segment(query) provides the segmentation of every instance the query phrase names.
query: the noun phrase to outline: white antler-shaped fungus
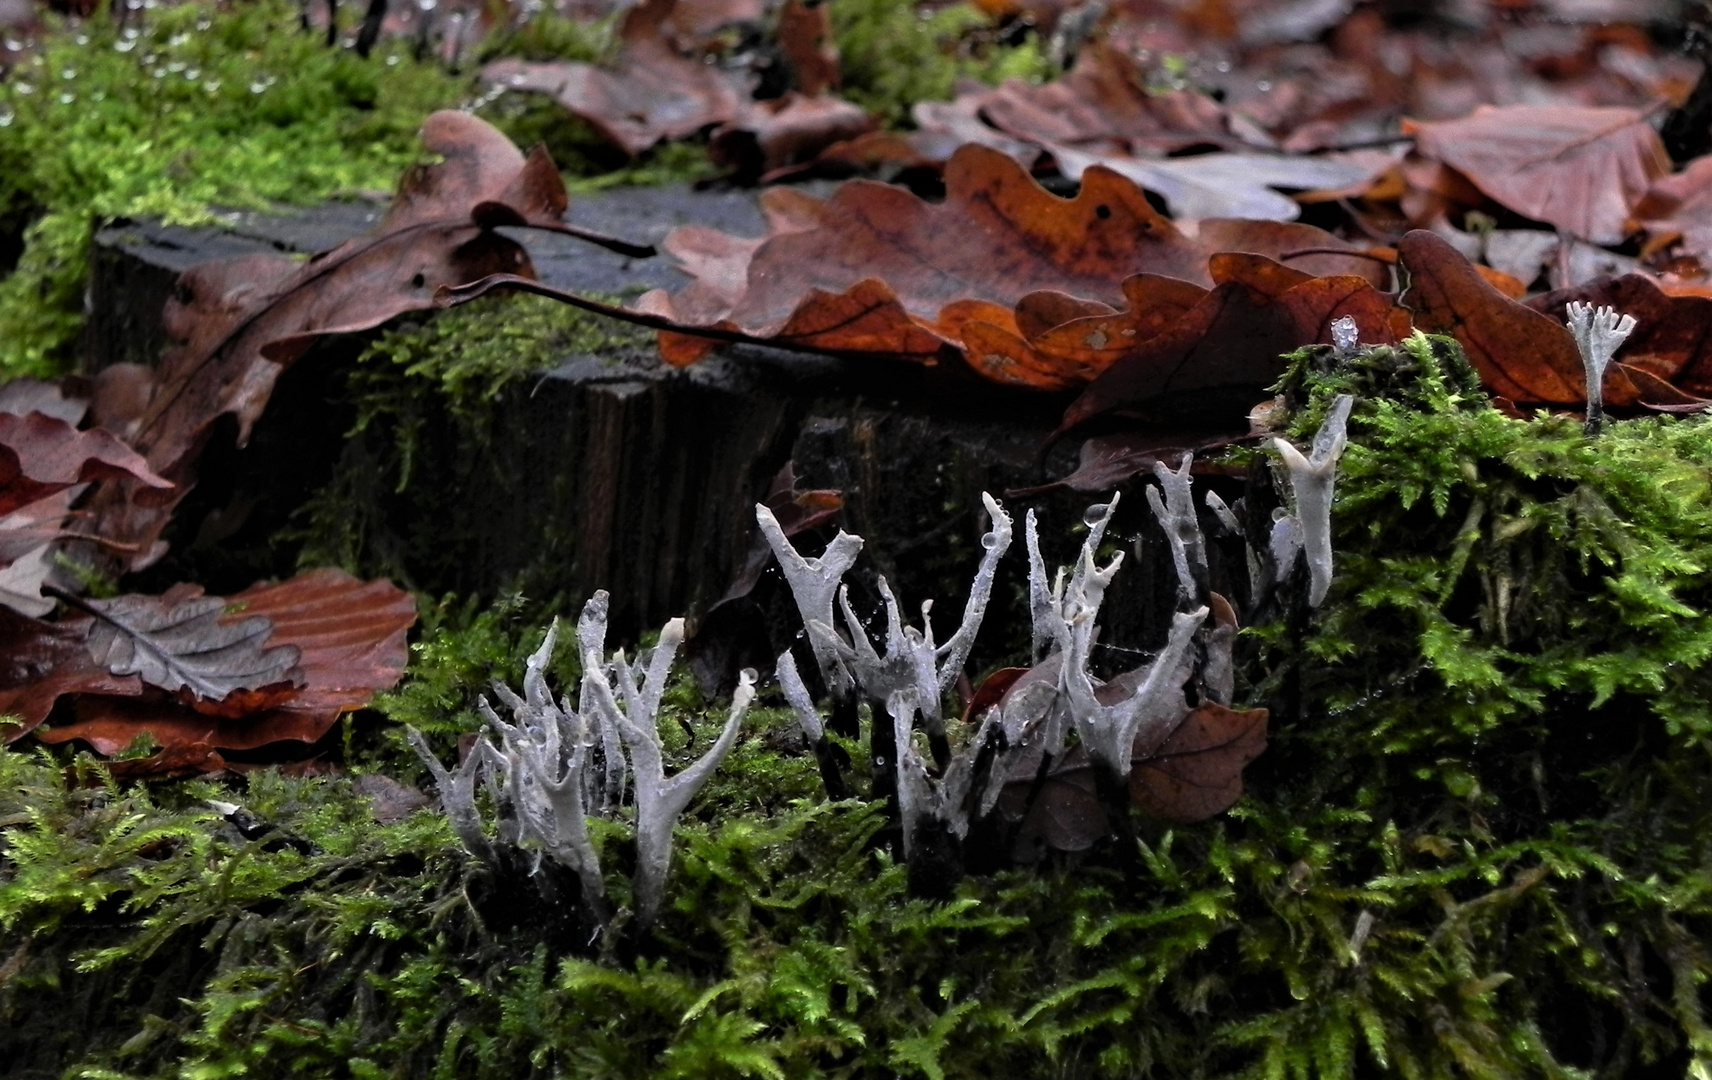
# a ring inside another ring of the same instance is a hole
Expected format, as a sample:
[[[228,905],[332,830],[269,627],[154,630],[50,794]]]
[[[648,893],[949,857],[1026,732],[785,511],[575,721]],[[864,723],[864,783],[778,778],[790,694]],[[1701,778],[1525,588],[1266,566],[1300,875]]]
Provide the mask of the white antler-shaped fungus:
[[[1208,613],[1206,605],[1174,615],[1166,647],[1156,656],[1135,693],[1110,706],[1099,703],[1089,666],[1097,629],[1096,621],[1107,587],[1122,563],[1121,551],[1104,568],[1097,566],[1096,551],[1117,504],[1115,496],[1110,504],[1091,506],[1085,518],[1090,528],[1075,569],[1063,593],[1056,635],[1065,658],[1060,670],[1060,689],[1079,737],[1090,756],[1119,777],[1128,776],[1136,736],[1149,724],[1163,724],[1180,719],[1184,710],[1181,687],[1188,673],[1189,645]],[[1178,491],[1167,495],[1194,511],[1185,462]],[[1187,559],[1175,560],[1184,593],[1194,588]],[[1047,732],[1046,752],[1057,753],[1053,732]],[[1164,509],[1153,495],[1155,513]]]
[[[520,841],[537,843],[544,854],[577,873],[586,903],[604,921],[604,884],[598,856],[588,833],[584,774],[593,744],[583,717],[570,709],[567,702],[555,703],[546,685],[544,670],[556,642],[558,623],[555,619],[538,651],[528,659],[522,699],[502,684],[495,684],[495,692],[512,710],[514,723],[503,722],[484,698],[479,705],[491,728],[502,738],[499,754],[504,766],[503,798],[516,816]]]
[[[512,721],[503,721],[484,698],[479,707],[500,744],[497,749],[486,736],[476,742],[465,762],[454,771],[445,770],[418,731],[408,730],[411,743],[437,779],[442,805],[463,845],[475,856],[497,868],[504,862],[485,833],[475,801],[476,784],[483,775],[495,799],[499,843],[535,848],[544,857],[577,873],[585,901],[598,924],[606,922],[605,888],[598,857],[586,825],[589,815],[616,808],[626,769],[626,747],[635,784],[637,864],[634,885],[639,922],[645,926],[659,912],[671,859],[672,829],[678,817],[734,745],[740,724],[755,695],[756,672],[744,670],[726,724],[710,749],[694,764],[667,778],[657,720],[674,656],[683,638],[683,620],[668,621],[641,672],[633,672],[620,652],[609,662],[602,658],[608,603],[607,593],[597,592],[586,604],[579,622],[579,651],[584,669],[578,710],[552,698],[545,674],[558,635],[556,620],[527,664],[522,696],[497,683],[494,692],[511,711]],[[604,780],[591,766],[597,731],[607,738]],[[615,672],[620,685],[616,694],[611,679]]]
[[[1179,471],[1172,471],[1159,461],[1153,462],[1153,470],[1161,486],[1147,488],[1148,501],[1170,545],[1175,569],[1178,577],[1181,600],[1194,605],[1205,604],[1208,590],[1208,571],[1203,534],[1200,528],[1191,489],[1190,471],[1193,463],[1193,454],[1184,453]]]
[[[1602,396],[1603,378],[1610,361],[1637,324],[1634,316],[1620,315],[1612,307],[1598,307],[1579,301],[1571,301],[1567,306],[1567,326],[1573,336],[1583,361],[1585,371],[1587,405],[1585,431],[1590,436],[1597,435],[1602,427],[1604,414]]]
[[[815,625],[831,627],[833,620],[833,604],[844,574],[852,567],[864,543],[863,538],[840,531],[820,557],[812,558],[802,556],[789,541],[773,512],[764,504],[756,503],[756,519],[783,572],[810,638],[810,645],[828,688],[836,693],[848,686],[848,675],[843,666],[835,643],[815,634]]]
[[[595,716],[599,729],[603,768],[599,777],[591,774],[589,788],[599,790],[601,812],[612,814],[623,801],[626,777],[626,763],[621,735],[604,712],[595,708],[591,695],[591,685],[586,673],[605,667],[604,648],[609,608],[609,593],[598,589],[585,604],[579,618],[577,633],[580,659],[585,673],[579,697],[578,710],[583,717]]]
[[[752,668],[743,670],[725,726],[708,751],[693,764],[667,778],[657,723],[658,697],[639,693],[632,701],[653,706],[655,712],[631,715],[620,710],[604,671],[585,672],[585,687],[591,689],[595,708],[618,729],[629,749],[635,790],[637,863],[634,884],[638,921],[647,926],[659,911],[670,865],[673,826],[696,792],[701,788],[734,745],[740,724],[755,696],[756,673]],[[662,632],[657,652],[667,651],[666,667],[682,635],[681,620],[672,620]]]
[[[419,731],[408,725],[405,732],[412,747],[433,775],[443,810],[462,844],[471,855],[490,866],[496,864],[495,853],[485,833],[475,801],[476,784],[485,757],[474,748],[456,769],[449,771],[442,765]]]
[[[838,590],[839,609],[849,636],[847,643],[828,624],[809,623],[810,639],[825,642],[867,697],[883,704],[893,726],[898,772],[898,794],[907,856],[918,826],[926,817],[943,821],[954,836],[962,837],[968,830],[966,798],[973,775],[973,759],[980,741],[972,742],[947,764],[942,778],[932,778],[914,745],[913,734],[918,714],[931,739],[945,740],[941,696],[960,676],[989,604],[997,567],[1012,539],[1012,521],[1002,505],[988,493],[982,495],[992,528],[982,536],[983,553],[958,630],[944,644],[936,647],[930,619],[931,601],[922,605],[922,629],[904,625],[896,598],[883,578],[877,583],[886,610],[885,653],[877,650],[849,601],[847,588]]]
[[[1347,443],[1347,422],[1353,403],[1353,396],[1345,394],[1336,398],[1316,434],[1311,453],[1305,457],[1289,442],[1277,436],[1270,440],[1287,468],[1295,506],[1295,517],[1299,525],[1299,541],[1307,562],[1310,580],[1309,604],[1316,607],[1322,602],[1329,588],[1333,566],[1330,519],[1337,464]],[[1281,521],[1274,527],[1273,546],[1275,557],[1294,559],[1292,529]],[[1277,572],[1281,579],[1288,571],[1289,563],[1279,562]]]

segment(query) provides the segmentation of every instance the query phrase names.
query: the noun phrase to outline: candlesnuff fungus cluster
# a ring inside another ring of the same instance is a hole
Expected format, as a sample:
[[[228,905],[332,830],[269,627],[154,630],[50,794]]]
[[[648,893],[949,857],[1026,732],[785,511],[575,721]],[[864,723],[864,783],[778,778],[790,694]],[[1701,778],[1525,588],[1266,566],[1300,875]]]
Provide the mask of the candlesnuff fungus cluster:
[[[522,697],[496,682],[494,692],[512,712],[512,722],[503,721],[484,698],[480,707],[499,744],[484,734],[456,770],[446,770],[418,732],[410,728],[411,743],[435,777],[443,807],[466,850],[489,866],[504,867],[510,849],[529,849],[539,871],[542,857],[576,875],[586,916],[595,929],[606,926],[610,918],[601,867],[586,824],[590,816],[614,816],[620,808],[627,772],[633,777],[636,840],[635,905],[638,923],[648,925],[659,911],[671,860],[672,830],[676,819],[730,750],[754,694],[755,672],[744,670],[726,724],[712,746],[697,762],[667,778],[656,722],[673,659],[684,634],[682,619],[668,621],[646,663],[633,670],[621,650],[603,659],[608,597],[602,590],[587,602],[576,629],[583,674],[576,708],[565,698],[555,702],[544,675],[558,637],[556,621],[527,663]],[[477,782],[485,782],[495,808],[496,833],[490,842],[476,804]]]
[[[943,644],[936,640],[929,601],[922,604],[920,626],[908,625],[885,579],[877,581],[886,623],[877,643],[853,608],[844,580],[864,543],[842,531],[818,558],[799,554],[764,503],[756,516],[796,600],[823,685],[836,705],[870,704],[874,797],[893,799],[912,888],[942,896],[971,860],[987,866],[1037,859],[1043,849],[1082,850],[1111,833],[1130,834],[1132,806],[1169,821],[1195,821],[1223,811],[1241,794],[1241,771],[1264,747],[1267,710],[1232,708],[1235,609],[1212,588],[1187,455],[1175,471],[1157,463],[1148,501],[1169,542],[1180,593],[1164,645],[1147,665],[1102,682],[1091,673],[1100,609],[1124,557],[1120,550],[1101,566],[1098,553],[1120,499],[1089,507],[1077,563],[1048,576],[1032,509],[1025,526],[1034,662],[976,720],[975,731],[953,751],[943,701],[962,674],[991,599],[998,567],[1014,539],[1011,517],[994,497],[982,495],[991,525],[960,623]],[[583,673],[577,703],[553,697],[544,674],[557,640],[557,621],[527,664],[521,696],[497,682],[493,690],[512,714],[509,723],[481,701],[489,729],[459,766],[448,771],[414,728],[408,735],[438,784],[441,803],[463,845],[477,859],[503,873],[526,867],[544,893],[555,896],[560,875],[574,877],[586,923],[598,932],[611,922],[603,872],[587,821],[620,814],[630,790],[636,837],[635,908],[638,924],[652,923],[663,901],[674,823],[732,746],[755,692],[756,672],[744,670],[724,729],[700,760],[667,778],[657,728],[661,700],[683,632],[682,619],[667,622],[652,653],[634,669],[621,651],[604,656],[608,596],[598,591],[585,606],[576,628]],[[1298,556],[1307,556],[1310,604],[1322,600],[1331,577],[1330,505],[1352,398],[1335,399],[1307,457],[1282,440],[1274,440],[1288,470],[1294,513],[1280,511],[1268,550],[1249,553],[1260,586],[1273,591],[1288,581]],[[847,786],[831,735],[790,651],[777,665],[782,690],[816,754],[830,795],[842,798]],[[496,816],[491,838],[477,804],[478,786],[486,787]],[[1208,507],[1233,529],[1235,514],[1209,492]],[[931,764],[916,744],[917,731],[926,737]]]
[[[875,795],[894,796],[913,887],[942,894],[970,860],[987,864],[1033,860],[1043,846],[1078,851],[1113,831],[1127,832],[1132,803],[1168,820],[1196,820],[1223,811],[1241,794],[1241,768],[1263,749],[1266,711],[1232,709],[1235,611],[1210,585],[1206,548],[1192,493],[1190,456],[1175,470],[1155,464],[1159,486],[1148,490],[1148,501],[1169,542],[1180,598],[1163,647],[1146,666],[1102,682],[1090,671],[1099,611],[1123,554],[1100,566],[1098,552],[1119,500],[1090,507],[1084,519],[1088,530],[1075,566],[1049,578],[1032,509],[1024,523],[1035,664],[1013,682],[954,753],[949,742],[941,701],[961,672],[988,606],[998,566],[1012,541],[1012,521],[996,498],[982,495],[991,524],[960,624],[943,644],[936,643],[929,602],[922,604],[920,627],[905,624],[898,600],[882,577],[877,582],[886,624],[877,644],[852,607],[844,579],[864,542],[841,531],[818,559],[798,553],[766,506],[757,504],[756,517],[791,589],[834,712],[860,698],[871,705]],[[1276,439],[1288,471],[1294,513],[1281,513],[1269,551],[1250,554],[1270,590],[1287,579],[1299,555],[1307,555],[1310,604],[1323,600],[1331,575],[1330,513],[1332,489],[1353,398],[1335,400],[1308,456]],[[846,788],[824,721],[789,650],[777,659],[780,682],[834,794]],[[1233,529],[1236,515],[1209,492],[1208,506]],[[922,731],[934,761],[925,760],[915,741]]]

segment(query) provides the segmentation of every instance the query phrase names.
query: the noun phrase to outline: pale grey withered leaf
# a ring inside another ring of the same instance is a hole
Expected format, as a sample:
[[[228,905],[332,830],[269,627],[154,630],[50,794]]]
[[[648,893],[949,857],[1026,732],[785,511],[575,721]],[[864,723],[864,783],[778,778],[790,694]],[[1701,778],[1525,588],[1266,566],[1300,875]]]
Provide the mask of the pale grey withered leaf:
[[[198,596],[174,601],[169,597],[125,596],[103,601],[85,601],[83,606],[96,616],[86,641],[92,657],[116,675],[138,675],[147,683],[171,691],[186,689],[201,699],[219,701],[240,690],[254,690],[295,680],[300,650],[293,645],[265,646],[274,629],[272,621],[261,615],[222,621],[227,602],[220,598]]]

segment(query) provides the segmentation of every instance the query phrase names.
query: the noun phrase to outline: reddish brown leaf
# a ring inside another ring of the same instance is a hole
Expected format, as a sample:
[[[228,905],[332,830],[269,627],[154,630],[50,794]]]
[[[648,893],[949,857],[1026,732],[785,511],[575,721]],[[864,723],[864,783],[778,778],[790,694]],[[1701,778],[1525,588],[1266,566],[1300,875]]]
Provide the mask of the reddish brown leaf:
[[[1010,157],[980,146],[965,146],[947,163],[947,200],[933,205],[891,186],[862,181],[846,183],[828,200],[815,227],[770,237],[758,247],[749,265],[746,291],[722,315],[756,338],[770,337],[794,315],[810,315],[821,299],[811,298],[811,290],[836,298],[869,278],[885,283],[909,315],[930,325],[948,304],[974,298],[1012,307],[1026,293],[1049,288],[1092,300],[1120,301],[1119,282],[1138,265],[1153,265],[1174,276],[1203,277],[1204,254],[1148,205],[1139,189],[1109,172],[1093,169],[1077,198],[1068,201],[1043,191]]]
[[[1268,709],[1237,711],[1207,702],[1191,712],[1157,751],[1135,761],[1128,781],[1132,801],[1145,812],[1164,821],[1185,823],[1203,820],[1229,808],[1242,794],[1242,769],[1265,749]]]
[[[806,286],[840,291],[865,278],[879,278],[895,290],[911,314],[932,320],[944,306],[960,299],[980,299],[1011,306],[1028,293],[1049,288],[1087,299],[1117,302],[1121,280],[1139,268],[1191,279],[1203,276],[1204,253],[1150,207],[1140,189],[1106,170],[1092,170],[1076,198],[1068,200],[1047,193],[1013,159],[983,146],[961,148],[946,166],[946,201],[932,205],[896,188],[862,181],[847,183],[830,198],[817,228],[772,238],[758,249],[749,269],[749,288],[732,313],[743,326],[764,325],[794,310]]]
[[[636,306],[661,321],[663,354],[672,363],[694,362],[721,340],[748,340],[837,352],[866,352],[931,361],[960,346],[971,368],[996,381],[1043,389],[1074,387],[1094,378],[1135,343],[1157,333],[1198,301],[1215,276],[1209,265],[1209,244],[1229,246],[1239,255],[1314,250],[1300,268],[1279,266],[1268,272],[1296,283],[1319,271],[1344,270],[1383,284],[1389,268],[1322,230],[1304,225],[1216,220],[1200,222],[1201,238],[1188,238],[1153,210],[1137,187],[1105,169],[1090,169],[1076,199],[1066,200],[1045,192],[1014,160],[992,149],[967,144],[946,165],[947,200],[931,205],[898,188],[858,181],[847,184],[823,204],[797,206],[761,241],[735,239],[701,229],[682,229],[665,243],[697,280],[676,295],[649,293]],[[699,343],[692,335],[697,327],[718,331]]]
[[[1564,323],[1500,294],[1447,241],[1423,229],[1409,232],[1399,244],[1399,254],[1409,276],[1409,287],[1401,301],[1412,311],[1415,325],[1426,332],[1451,335],[1459,342],[1489,390],[1518,404],[1572,406],[1585,402],[1585,376],[1579,352]],[[1618,364],[1606,373],[1605,402],[1612,406],[1634,405],[1643,395]]]
[[[57,687],[52,695],[74,694],[74,720],[37,733],[42,742],[86,741],[104,755],[119,752],[146,730],[164,750],[202,744],[220,750],[246,750],[281,741],[314,742],[324,735],[341,713],[365,705],[376,691],[395,685],[407,661],[406,634],[415,617],[414,600],[387,581],[363,582],[331,568],[308,572],[283,583],[255,586],[227,599],[235,618],[265,616],[275,628],[267,644],[298,649],[302,683],[288,698],[251,699],[265,707],[260,712],[238,717],[201,714],[161,691],[144,691],[135,683],[112,690],[84,684]],[[79,668],[74,656],[62,648],[60,658],[69,671]],[[80,624],[67,627],[86,657]],[[180,597],[198,594],[193,587],[179,590]],[[40,711],[42,718],[52,706],[51,697]],[[62,678],[56,667],[46,681]],[[33,702],[45,693],[37,688]]]
[[[998,669],[986,677],[970,698],[963,711],[964,722],[978,722],[991,709],[998,706],[1012,686],[1032,669],[1021,667],[1008,667]]]
[[[178,779],[207,775],[224,771],[228,767],[224,757],[215,749],[204,744],[185,744],[164,749],[147,757],[112,760],[102,764],[114,780],[155,780]]]
[[[776,99],[744,103],[733,119],[716,130],[710,139],[709,154],[715,164],[734,170],[740,177],[764,179],[779,170],[814,161],[827,146],[858,137],[876,125],[863,109],[845,100],[829,96],[811,96],[790,92]]]
[[[0,738],[10,744],[43,724],[61,695],[86,692],[116,695],[133,695],[142,693],[142,681],[135,676],[116,677],[92,659],[84,641],[90,621],[86,618],[47,623],[0,606],[0,715],[17,722],[4,728]]]
[[[1122,287],[1128,306],[1112,315],[1090,315],[1069,321],[1030,336],[1030,344],[1046,361],[1092,380],[1133,349],[1173,325],[1207,295],[1207,289],[1187,281],[1143,273],[1124,280]]]
[[[108,432],[98,428],[81,432],[68,422],[35,411],[24,415],[0,411],[0,517],[67,488],[99,479],[131,479],[141,488],[164,492],[174,485],[151,471],[146,460]]]
[[[1679,173],[1656,180],[1634,207],[1632,215],[1649,234],[1649,250],[1672,242],[1679,243],[1684,252],[1697,258],[1705,265],[1712,266],[1712,155],[1693,160]]]
[[[1456,168],[1496,202],[1523,215],[1554,225],[1576,236],[1600,244],[1617,244],[1625,238],[1630,209],[1652,184],[1671,170],[1668,155],[1646,116],[1637,109],[1518,105],[1501,107],[1482,106],[1462,119],[1415,124],[1418,152]]]
[[[1025,295],[1019,301],[1013,315],[1017,332],[1026,339],[1032,340],[1055,328],[1077,319],[1112,315],[1117,312],[1109,305],[1098,301],[1086,300],[1053,290],[1043,290]],[[1122,283],[1127,299],[1129,294],[1131,278]],[[1196,290],[1196,296],[1205,291],[1194,286],[1188,286]],[[1175,281],[1175,279],[1159,279],[1163,281]]]
[[[1407,332],[1406,315],[1363,279],[1351,277],[1309,278],[1260,256],[1226,253],[1215,257],[1213,265],[1221,283],[1163,331],[1128,350],[1082,393],[1066,412],[1060,434],[1098,415],[1170,397],[1173,415],[1242,416],[1283,371],[1282,355],[1306,344],[1330,343],[1329,324],[1345,314],[1356,318],[1363,341],[1394,342]]]
[[[406,636],[416,617],[414,597],[385,580],[361,581],[333,567],[309,571],[278,584],[259,584],[228,598],[235,612],[268,617],[276,626],[272,642],[298,646],[305,683],[288,707],[303,713],[343,712],[366,705],[376,691],[393,686],[402,675],[408,659]]]
[[[501,59],[482,70],[483,79],[498,86],[550,94],[567,109],[633,156],[664,140],[684,137],[735,119],[750,96],[746,77],[681,54],[667,29],[678,0],[646,0],[626,13],[618,33],[622,51],[610,68],[567,61],[540,63]]]
[[[830,44],[831,30],[826,4],[818,3],[811,7],[802,0],[788,0],[779,10],[777,32],[779,46],[790,67],[796,88],[810,98],[838,89],[841,82],[837,50]]]
[[[842,512],[844,501],[841,491],[833,489],[798,490],[794,462],[788,461],[775,477],[763,502],[773,514],[786,537],[792,537],[830,523]],[[748,595],[759,581],[773,554],[767,541],[757,527],[752,533],[743,564],[722,596],[708,611],[708,617],[722,605]]]
[[[1025,754],[1022,767],[1013,772],[1000,799],[1000,806],[1013,801],[1020,806],[1032,791],[1034,800],[1026,805],[1014,850],[1020,855],[1038,843],[1059,851],[1084,851],[1111,832],[1109,822],[1099,798],[1094,766],[1080,744],[1068,748],[1060,761],[1053,764],[1044,780],[1037,785],[1035,779],[1038,757],[1031,762]]]
[[[1231,218],[1207,218],[1197,224],[1195,238],[1208,253],[1231,252],[1262,255],[1312,276],[1360,276],[1378,289],[1390,288],[1390,268],[1385,260],[1320,228],[1298,222]]]
[[[1043,143],[1058,143],[1094,153],[1157,154],[1203,144],[1226,146],[1241,142],[1230,133],[1223,107],[1205,95],[1185,90],[1149,93],[1149,74],[1133,56],[1103,43],[1094,43],[1080,51],[1070,72],[1060,79],[1035,86],[1015,79],[975,97],[982,115],[996,128],[1019,139]]]

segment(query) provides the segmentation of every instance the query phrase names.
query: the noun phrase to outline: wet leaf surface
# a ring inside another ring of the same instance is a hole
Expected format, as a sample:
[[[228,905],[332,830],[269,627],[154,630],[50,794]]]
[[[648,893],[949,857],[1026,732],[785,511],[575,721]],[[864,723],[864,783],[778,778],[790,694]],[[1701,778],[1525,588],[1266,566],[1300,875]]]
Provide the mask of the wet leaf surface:
[[[296,654],[295,675],[288,686],[276,683],[253,693],[236,690],[216,699],[147,686],[135,675],[117,676],[96,659],[86,640],[92,620],[86,617],[47,623],[0,611],[0,637],[10,658],[0,678],[0,710],[21,715],[25,727],[7,734],[9,742],[43,723],[63,696],[70,719],[36,731],[37,737],[48,743],[84,741],[103,754],[117,754],[146,732],[165,753],[197,747],[226,751],[252,750],[277,742],[311,743],[322,737],[342,713],[366,704],[376,691],[393,686],[401,676],[407,659],[406,633],[415,620],[414,598],[386,581],[364,582],[331,568],[307,572],[282,583],[258,585],[215,603],[239,625],[258,619],[272,626],[264,646]],[[196,586],[180,586],[156,604],[170,612],[202,597]],[[223,687],[210,683],[210,695]]]
[[[1626,234],[1630,208],[1671,167],[1662,143],[1642,112],[1636,109],[1517,105],[1501,107],[1481,106],[1464,118],[1417,124],[1414,131],[1418,152],[1456,168],[1494,201],[1529,218],[1544,221],[1581,238],[1603,244],[1619,244]]]
[[[1207,702],[1190,713],[1156,752],[1135,762],[1128,782],[1132,801],[1148,815],[1167,822],[1185,823],[1203,820],[1229,809],[1242,794],[1242,769],[1265,750],[1268,713],[1267,709],[1235,710]]]

